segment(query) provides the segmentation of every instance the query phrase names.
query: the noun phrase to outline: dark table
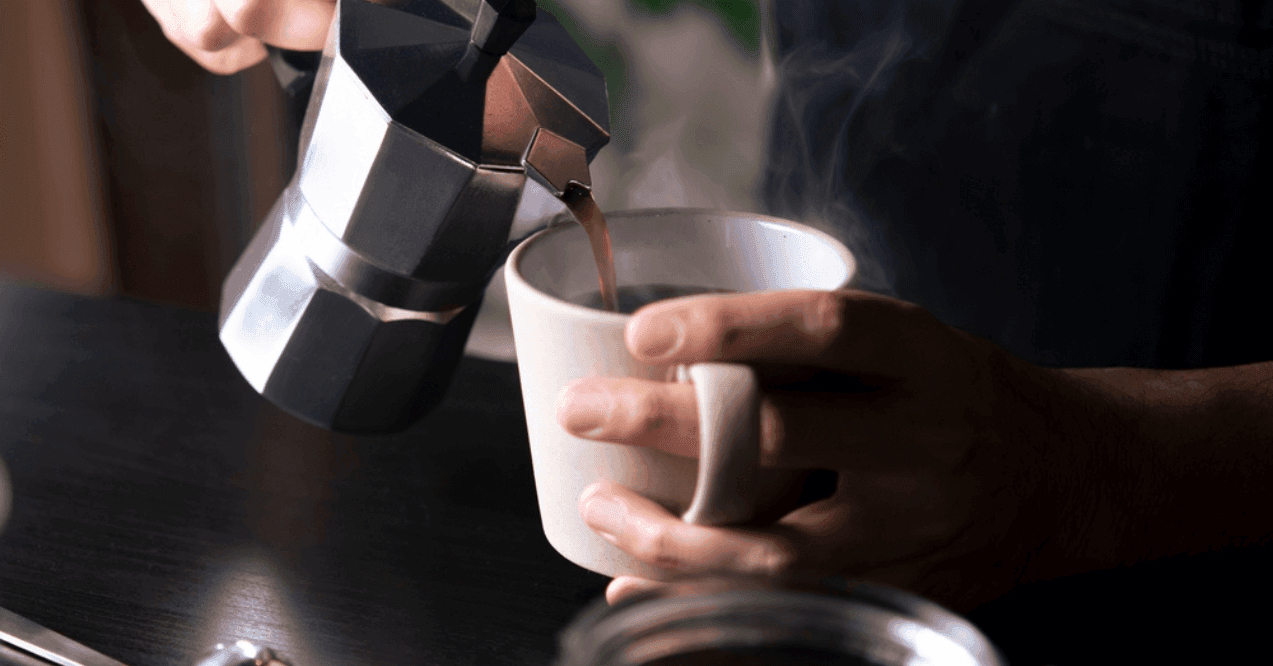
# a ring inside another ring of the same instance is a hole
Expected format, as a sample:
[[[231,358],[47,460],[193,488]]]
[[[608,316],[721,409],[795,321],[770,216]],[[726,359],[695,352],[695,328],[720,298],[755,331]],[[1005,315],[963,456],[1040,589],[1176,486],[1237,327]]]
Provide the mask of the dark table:
[[[90,299],[0,283],[0,453],[12,484],[12,510],[0,536],[0,605],[132,666],[189,665],[216,642],[244,637],[274,647],[300,666],[371,664],[547,664],[556,652],[555,635],[586,603],[602,594],[607,579],[578,568],[555,553],[541,534],[515,365],[465,358],[444,405],[405,434],[383,437],[335,436],[285,415],[257,395],[241,377],[217,341],[215,315],[121,299]]]
[[[342,437],[306,425],[272,407],[242,380],[216,339],[215,315],[121,299],[91,299],[0,283],[0,453],[12,485],[12,508],[0,537],[0,605],[133,666],[186,666],[217,642],[245,638],[277,648],[298,666],[470,664],[549,664],[556,650],[555,636],[584,605],[602,594],[607,579],[573,566],[550,549],[540,529],[515,365],[465,358],[444,404],[410,431],[393,437]],[[1016,666],[1113,663],[1265,663],[1273,549],[1262,547],[1165,561],[1027,586],[970,614]]]

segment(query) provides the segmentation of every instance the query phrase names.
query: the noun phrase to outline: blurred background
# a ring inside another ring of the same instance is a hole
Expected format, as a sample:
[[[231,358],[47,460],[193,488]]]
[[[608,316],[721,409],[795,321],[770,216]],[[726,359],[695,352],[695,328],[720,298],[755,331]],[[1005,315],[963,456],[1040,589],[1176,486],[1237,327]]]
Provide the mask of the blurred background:
[[[231,77],[206,73],[168,42],[139,0],[0,0],[5,21],[0,22],[0,105],[0,281],[19,281],[87,295],[123,295],[198,309],[215,310],[222,279],[285,184],[294,163],[294,127],[286,111],[288,103],[267,62]],[[593,163],[595,188],[604,209],[652,206],[701,206],[754,211],[774,76],[765,41],[767,13],[761,0],[541,0],[541,5],[558,17],[605,73],[612,103],[612,142]]]
[[[6,278],[92,295],[119,294],[199,308],[213,308],[222,277],[284,183],[286,162],[281,91],[267,65],[233,77],[208,75],[168,42],[139,0],[0,0],[6,19],[0,27],[0,72],[4,93],[0,98],[0,270]]]

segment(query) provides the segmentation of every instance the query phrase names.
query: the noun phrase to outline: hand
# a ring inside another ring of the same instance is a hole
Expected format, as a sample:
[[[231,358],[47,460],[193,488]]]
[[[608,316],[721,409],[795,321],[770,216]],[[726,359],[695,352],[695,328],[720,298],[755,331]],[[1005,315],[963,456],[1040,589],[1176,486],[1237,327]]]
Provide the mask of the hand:
[[[266,57],[265,44],[296,50],[322,50],[335,9],[335,0],[142,0],[170,40],[203,67],[217,74],[232,74],[254,65]]]
[[[1047,575],[1049,558],[1035,557],[1041,550],[1065,551],[1054,542],[1085,532],[1095,511],[1082,471],[1094,457],[1096,429],[1117,433],[1119,410],[1110,410],[1065,373],[1026,364],[988,342],[952,329],[915,305],[861,292],[782,291],[693,297],[652,304],[637,313],[625,329],[629,351],[641,361],[666,364],[725,360],[755,365],[762,382],[762,466],[835,470],[839,484],[831,497],[800,508],[769,525],[728,528],[687,525],[655,503],[612,483],[595,484],[580,497],[580,513],[592,529],[643,561],[686,574],[720,572],[775,574],[796,569],[866,579],[909,589],[961,611],[1000,595],[1022,580]],[[691,386],[626,378],[586,378],[566,387],[558,406],[558,422],[577,436],[695,456],[698,448],[695,398]],[[606,593],[611,601],[659,583],[620,576]]]

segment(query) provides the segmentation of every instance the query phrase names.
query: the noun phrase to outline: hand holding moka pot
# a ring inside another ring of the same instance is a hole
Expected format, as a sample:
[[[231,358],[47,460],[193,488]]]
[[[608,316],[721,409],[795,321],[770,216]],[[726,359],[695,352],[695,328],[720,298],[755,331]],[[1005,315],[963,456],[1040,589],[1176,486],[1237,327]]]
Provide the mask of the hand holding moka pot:
[[[464,347],[485,287],[506,254],[511,225],[529,172],[545,185],[587,177],[579,172],[608,141],[608,108],[603,76],[552,17],[538,10],[533,0],[339,0],[300,138],[297,173],[225,281],[219,323],[221,341],[248,382],[271,401],[300,418],[329,429],[348,432],[392,432],[408,427],[442,399]]]

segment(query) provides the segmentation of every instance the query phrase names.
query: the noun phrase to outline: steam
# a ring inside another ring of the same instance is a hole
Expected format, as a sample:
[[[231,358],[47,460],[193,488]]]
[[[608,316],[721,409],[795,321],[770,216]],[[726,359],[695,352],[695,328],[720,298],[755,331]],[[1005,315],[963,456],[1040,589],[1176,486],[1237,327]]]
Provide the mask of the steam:
[[[630,0],[558,0],[592,36],[618,46],[624,58],[630,90],[611,143],[593,163],[594,192],[604,210],[656,207],[699,207],[761,212],[803,222],[845,241],[859,261],[858,287],[895,296],[895,263],[882,229],[866,214],[854,194],[854,176],[887,149],[888,121],[867,103],[889,93],[899,64],[920,55],[903,23],[903,5],[893,5],[883,16],[867,16],[873,8],[843,9],[825,0],[759,0],[762,17],[762,47],[759,54],[744,53],[715,16],[693,3],[682,4],[673,14],[655,17],[632,9]],[[784,30],[798,39],[775,55],[776,12],[785,23]],[[857,41],[834,47],[819,37],[836,31],[852,33]],[[843,30],[828,30],[827,22],[844,23]]]
[[[767,150],[767,131],[772,95],[772,75],[766,71],[766,59],[742,51],[714,14],[693,3],[685,3],[669,14],[656,17],[634,9],[628,0],[558,0],[598,42],[616,44],[625,62],[628,105],[613,126],[614,140],[592,163],[593,190],[604,210],[658,207],[702,207],[744,211],[758,210],[757,188]]]
[[[615,45],[624,60],[627,90],[622,99],[611,98],[619,113],[612,124],[612,140],[592,163],[593,192],[603,210],[661,207],[699,207],[764,213],[804,222],[843,241],[858,259],[858,288],[896,296],[894,260],[883,231],[854,197],[854,177],[890,147],[887,105],[869,103],[890,92],[897,68],[911,58],[924,57],[904,25],[903,11],[949,12],[954,0],[875,5],[837,0],[759,0],[762,33],[760,54],[744,52],[712,13],[693,3],[685,3],[669,14],[653,16],[634,9],[630,0],[555,0],[596,43]],[[508,331],[502,280],[493,280],[469,348],[492,358],[513,357]],[[517,239],[565,210],[561,203],[536,188],[527,188],[512,234]],[[775,54],[777,13],[784,22],[784,31],[797,39]],[[853,33],[849,48],[829,45],[819,35]],[[924,33],[921,19],[918,46],[931,45],[937,41]],[[874,11],[893,12],[884,16],[867,16]]]
[[[897,67],[914,54],[911,35],[905,29],[900,11],[896,11],[876,29],[863,34],[847,53],[824,42],[810,39],[795,43],[775,65],[779,82],[774,105],[772,149],[762,189],[767,209],[774,215],[802,221],[842,239],[859,260],[858,288],[895,296],[895,263],[882,229],[865,213],[854,193],[855,178],[888,149],[891,121],[885,104],[868,118],[863,118],[864,104],[890,92]],[[787,15],[801,16],[799,6],[813,3],[788,0]],[[805,16],[817,19],[819,13],[811,8]]]

